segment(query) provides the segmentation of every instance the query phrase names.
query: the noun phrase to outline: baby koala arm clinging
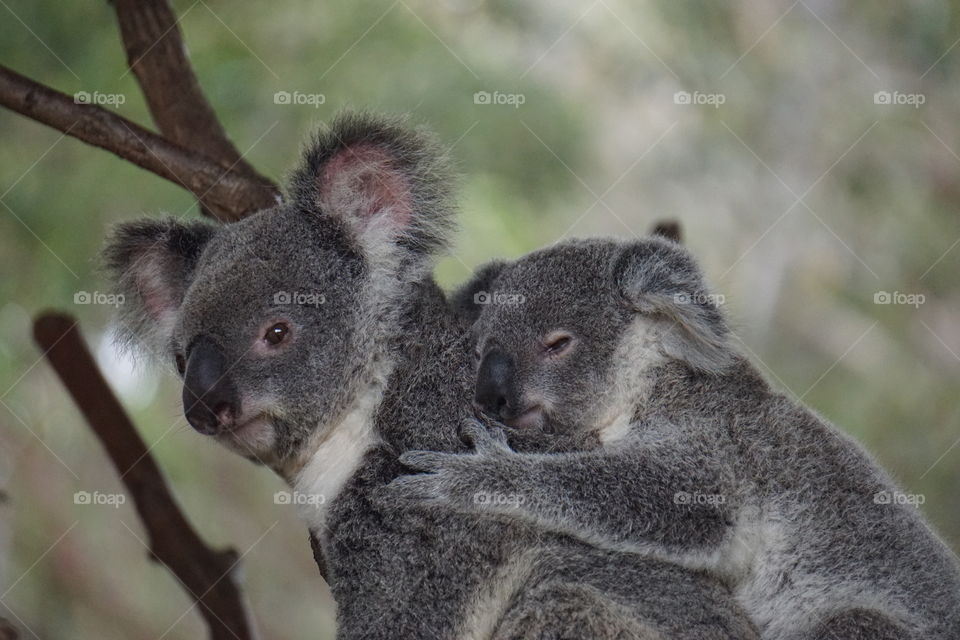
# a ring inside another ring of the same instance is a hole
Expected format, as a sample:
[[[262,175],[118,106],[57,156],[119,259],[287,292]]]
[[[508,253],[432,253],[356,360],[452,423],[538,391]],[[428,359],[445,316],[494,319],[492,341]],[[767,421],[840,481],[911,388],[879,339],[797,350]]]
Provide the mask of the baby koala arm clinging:
[[[481,413],[510,427],[519,452],[511,450],[504,441],[475,426],[470,430],[476,444],[475,453],[458,455],[410,452],[401,459],[408,467],[427,473],[397,479],[391,486],[394,495],[441,503],[454,508],[516,517],[602,545],[660,551],[702,549],[720,544],[733,517],[734,452],[725,449],[723,432],[716,423],[675,423],[660,419],[635,420],[664,363],[676,360],[692,372],[720,371],[731,358],[722,317],[709,296],[696,265],[678,245],[664,240],[652,239],[629,244],[587,239],[545,249],[512,263],[490,265],[455,296],[461,313],[471,322],[477,358],[474,405]],[[531,449],[518,443],[531,432],[559,439],[595,436],[606,443],[598,449],[575,447],[573,453],[549,453],[551,444]],[[469,295],[478,288],[487,293],[481,300]]]
[[[509,447],[501,431],[493,434],[479,423],[471,423],[464,429],[475,445],[474,453],[452,454],[421,451],[404,453],[401,463],[424,473],[399,477],[388,486],[395,497],[443,505],[458,510],[499,514],[526,520],[544,528],[576,536],[603,547],[642,550],[659,549],[668,553],[681,549],[692,551],[714,547],[720,543],[731,519],[733,483],[720,467],[709,463],[710,456],[698,450],[704,446],[683,437],[666,438],[653,444],[637,443],[569,453],[517,453]]]

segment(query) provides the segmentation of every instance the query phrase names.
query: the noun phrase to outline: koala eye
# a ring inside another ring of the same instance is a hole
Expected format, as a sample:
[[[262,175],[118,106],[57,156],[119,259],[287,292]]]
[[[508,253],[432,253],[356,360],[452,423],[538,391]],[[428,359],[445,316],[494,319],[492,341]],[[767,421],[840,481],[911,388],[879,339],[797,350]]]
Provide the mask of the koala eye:
[[[573,336],[565,332],[558,331],[548,335],[544,341],[544,350],[547,355],[552,356],[557,356],[565,354],[573,345],[575,340]]]
[[[289,336],[289,326],[285,323],[277,323],[268,328],[263,338],[268,344],[275,346],[280,344]]]
[[[185,374],[186,362],[185,356],[178,352],[175,356],[175,361],[176,367],[178,372],[181,376]]]

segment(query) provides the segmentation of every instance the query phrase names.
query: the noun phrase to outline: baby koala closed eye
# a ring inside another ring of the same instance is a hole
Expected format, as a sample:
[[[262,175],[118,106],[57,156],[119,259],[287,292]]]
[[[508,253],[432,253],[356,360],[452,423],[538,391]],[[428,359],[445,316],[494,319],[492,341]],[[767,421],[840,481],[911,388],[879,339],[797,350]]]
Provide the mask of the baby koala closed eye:
[[[400,477],[391,485],[398,496],[521,519],[612,549],[633,551],[709,572],[726,581],[765,639],[948,639],[960,633],[960,567],[950,550],[936,537],[915,507],[895,498],[904,495],[861,447],[810,411],[770,388],[751,364],[729,344],[727,325],[694,260],[681,246],[658,238],[629,243],[599,240],[564,242],[513,262],[488,266],[454,300],[472,318],[478,358],[475,404],[479,411],[505,424],[504,432],[475,425],[467,430],[477,449],[469,454],[409,452],[400,460],[422,474]],[[601,446],[561,453],[524,453],[508,445],[533,433],[563,441],[590,436]]]

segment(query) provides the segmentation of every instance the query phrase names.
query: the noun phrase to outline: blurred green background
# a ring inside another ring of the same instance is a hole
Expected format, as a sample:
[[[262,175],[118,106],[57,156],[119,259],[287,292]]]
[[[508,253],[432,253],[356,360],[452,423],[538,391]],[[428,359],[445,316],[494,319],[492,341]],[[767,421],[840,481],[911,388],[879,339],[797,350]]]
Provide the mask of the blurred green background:
[[[770,378],[863,442],[899,480],[954,549],[960,549],[960,401],[960,285],[960,155],[960,1],[918,3],[633,1],[629,0],[504,2],[403,0],[263,3],[177,0],[174,4],[200,81],[236,145],[259,170],[282,183],[307,133],[345,104],[408,114],[439,132],[464,174],[461,242],[437,273],[446,286],[464,280],[477,264],[497,256],[513,257],[570,235],[642,236],[658,218],[677,218],[725,303],[743,346]],[[108,335],[109,306],[74,304],[77,292],[105,291],[95,271],[97,249],[109,224],[141,215],[199,216],[190,194],[133,166],[15,114],[0,110],[0,486],[0,615],[41,638],[197,638],[205,629],[182,590],[162,567],[146,561],[145,535],[131,506],[75,505],[75,491],[121,493],[117,475],[30,338],[30,318],[46,307],[72,312],[166,473],[183,508],[207,540],[245,552],[242,571],[251,607],[265,638],[331,637],[333,605],[313,566],[304,530],[290,506],[273,504],[280,481],[191,432],[182,418],[176,382],[136,368],[112,351]],[[122,52],[112,10],[106,2],[67,3],[3,0],[0,5],[0,62],[62,91],[121,95],[118,113],[149,126],[149,117]],[[276,92],[318,97],[298,99],[306,104],[276,104]]]

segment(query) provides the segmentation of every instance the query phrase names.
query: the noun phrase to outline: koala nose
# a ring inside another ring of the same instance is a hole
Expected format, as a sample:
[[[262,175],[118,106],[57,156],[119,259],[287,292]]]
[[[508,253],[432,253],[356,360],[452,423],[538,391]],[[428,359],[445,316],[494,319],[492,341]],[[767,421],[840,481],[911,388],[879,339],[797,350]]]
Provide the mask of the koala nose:
[[[212,435],[232,426],[238,414],[238,395],[234,386],[227,374],[228,368],[223,350],[217,343],[205,336],[201,336],[191,345],[184,375],[184,383],[182,395],[185,417],[192,427],[204,435]]]
[[[475,402],[484,411],[495,417],[504,417],[515,405],[515,390],[514,363],[512,358],[502,351],[495,349],[485,355],[480,364],[475,391]]]

